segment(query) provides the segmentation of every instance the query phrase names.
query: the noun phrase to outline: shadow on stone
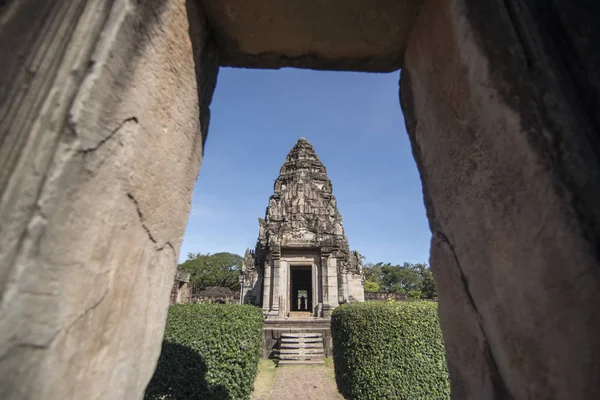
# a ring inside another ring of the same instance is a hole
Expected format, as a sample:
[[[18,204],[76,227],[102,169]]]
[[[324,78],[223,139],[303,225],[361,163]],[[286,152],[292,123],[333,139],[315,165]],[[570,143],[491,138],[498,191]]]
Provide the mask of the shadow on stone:
[[[154,374],[146,390],[144,400],[193,400],[201,399],[212,400],[232,400],[230,393],[223,385],[211,385],[206,378],[208,367],[201,355],[185,346],[164,341],[162,345],[162,351]]]

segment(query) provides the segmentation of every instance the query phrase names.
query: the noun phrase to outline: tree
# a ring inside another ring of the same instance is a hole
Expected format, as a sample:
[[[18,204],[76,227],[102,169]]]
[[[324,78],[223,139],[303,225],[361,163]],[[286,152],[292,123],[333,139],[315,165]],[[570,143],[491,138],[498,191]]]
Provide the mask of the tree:
[[[379,292],[379,284],[376,282],[365,280],[364,285],[364,290],[367,292]]]
[[[366,263],[363,268],[365,278],[365,282],[368,281],[376,283],[380,289],[382,286],[382,271],[381,269],[383,264],[381,263],[376,264],[370,263]]]
[[[240,288],[239,275],[243,260],[241,256],[235,254],[224,252],[212,254],[189,253],[186,261],[178,266],[178,268],[191,274],[190,282],[194,293],[203,290],[207,287],[215,286],[226,287],[237,292]]]
[[[426,263],[411,263],[405,262],[401,265],[395,265],[380,262],[376,264],[370,263],[366,263],[364,267],[365,283],[365,290],[370,291],[376,283],[379,290],[389,293],[410,294],[410,297],[433,298],[437,296],[432,272]],[[420,295],[416,295],[420,292]]]
[[[388,263],[382,267],[382,278],[384,290],[390,293],[396,293],[405,294],[412,290],[418,290],[421,283],[421,278],[419,272],[409,263],[405,263],[402,265],[392,265]]]
[[[438,296],[436,291],[434,278],[431,269],[425,264],[416,264],[416,266],[419,271],[421,278],[421,285],[419,289],[422,293],[422,298],[434,298]]]

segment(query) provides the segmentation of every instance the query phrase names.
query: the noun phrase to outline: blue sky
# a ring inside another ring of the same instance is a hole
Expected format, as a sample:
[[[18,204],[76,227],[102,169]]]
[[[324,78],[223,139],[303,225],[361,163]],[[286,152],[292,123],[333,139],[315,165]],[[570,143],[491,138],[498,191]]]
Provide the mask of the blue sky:
[[[189,252],[215,253],[225,251],[243,255],[247,247],[254,248],[258,231],[258,218],[263,217],[275,180],[288,152],[300,137],[306,137],[313,145],[317,154],[328,170],[350,245],[364,255],[368,262],[428,262],[430,233],[424,209],[421,183],[412,155],[399,104],[398,91],[399,72],[380,74],[314,71],[293,69],[271,70],[254,70],[221,68],[211,108],[212,114],[203,163],[193,196],[192,209],[180,254],[180,263],[186,259]]]

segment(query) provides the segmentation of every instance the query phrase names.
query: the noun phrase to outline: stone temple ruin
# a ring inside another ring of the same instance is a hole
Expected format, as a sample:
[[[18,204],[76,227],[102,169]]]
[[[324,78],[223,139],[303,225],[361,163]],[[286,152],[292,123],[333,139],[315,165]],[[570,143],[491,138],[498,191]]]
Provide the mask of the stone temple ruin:
[[[345,302],[364,301],[362,265],[360,253],[350,250],[344,231],[342,221],[325,167],[319,159],[310,143],[301,137],[289,153],[274,186],[274,193],[270,198],[264,219],[259,219],[259,234],[255,250],[247,250],[242,270],[241,302],[261,305],[267,319],[292,317],[296,316],[328,318],[333,308]]]
[[[290,151],[274,184],[274,194],[270,197],[265,219],[259,218],[259,233],[255,250],[246,250],[241,277],[241,302],[261,305],[265,316],[265,357],[277,355],[285,361],[286,351],[292,359],[297,360],[302,356],[298,354],[291,355],[294,349],[281,349],[281,334],[294,334],[298,337],[286,338],[291,341],[307,334],[316,335],[320,349],[320,338],[323,338],[325,354],[331,354],[329,322],[332,310],[340,304],[348,302],[364,301],[363,274],[361,256],[357,251],[350,251],[347,238],[344,233],[342,219],[332,192],[332,185],[325,168],[307,139],[301,138]],[[323,357],[315,348],[311,354],[312,358]]]

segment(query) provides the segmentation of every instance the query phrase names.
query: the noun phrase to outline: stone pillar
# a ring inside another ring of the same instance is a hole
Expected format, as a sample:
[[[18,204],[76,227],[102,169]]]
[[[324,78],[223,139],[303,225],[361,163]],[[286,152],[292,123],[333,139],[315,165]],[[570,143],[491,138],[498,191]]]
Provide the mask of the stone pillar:
[[[329,294],[327,283],[328,279],[327,276],[327,259],[328,259],[325,253],[321,258],[320,272],[321,276],[321,280],[320,285],[322,292],[321,304],[322,316],[325,317],[329,312],[328,300]]]
[[[364,285],[363,278],[362,274],[356,274],[350,273],[347,278],[348,280],[348,293],[349,301],[358,302],[364,302]]]
[[[326,271],[325,269],[326,276],[327,300],[324,299],[324,317],[330,317],[332,310],[339,305],[338,294],[338,287],[337,264],[337,260],[335,256],[331,255],[326,259]]]
[[[289,263],[285,260],[279,260],[279,274],[280,278],[279,291],[279,299],[280,297],[279,306],[279,317],[284,317],[288,315],[289,309],[289,293],[288,289],[289,281]]]
[[[3,400],[66,399],[141,399],[160,352],[166,314],[180,246],[188,218],[193,189],[200,166],[208,124],[210,102],[218,68],[217,52],[208,40],[208,28],[196,3],[179,0],[145,2],[86,0],[59,1],[25,0],[2,4],[0,42],[0,202],[0,396]]]
[[[272,295],[272,300],[271,309],[270,315],[275,316],[279,316],[280,286],[280,260],[276,258],[273,262]]]
[[[271,308],[271,272],[272,268],[270,263],[268,260],[264,262],[264,268],[263,291],[263,299],[262,310],[264,315],[267,315]]]
[[[319,300],[321,288],[320,288],[318,283],[319,281],[319,271],[318,273],[319,268],[317,264],[313,262],[311,269],[311,280],[313,289],[312,292],[312,303],[311,316],[318,317],[319,315],[317,310],[319,309]]]
[[[346,273],[342,273],[341,280],[341,295],[340,302],[345,303],[349,302],[349,289],[348,274],[351,272],[344,272]]]
[[[262,298],[262,292],[263,272],[259,269],[258,268],[255,274],[255,279],[253,283],[253,295],[255,299],[255,304],[259,305],[259,303]]]
[[[242,304],[246,303],[251,295],[251,277],[247,275],[251,273],[246,271],[242,270],[243,276],[241,273],[240,278],[240,304]]]
[[[409,41],[401,78],[401,101],[414,155],[422,178],[425,203],[432,233],[431,262],[437,286],[440,318],[444,334],[453,399],[596,399],[600,391],[600,316],[598,309],[600,302],[600,164],[599,159],[600,39],[597,6],[559,0],[545,4],[530,1],[454,0],[425,0]]]

